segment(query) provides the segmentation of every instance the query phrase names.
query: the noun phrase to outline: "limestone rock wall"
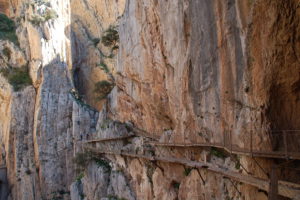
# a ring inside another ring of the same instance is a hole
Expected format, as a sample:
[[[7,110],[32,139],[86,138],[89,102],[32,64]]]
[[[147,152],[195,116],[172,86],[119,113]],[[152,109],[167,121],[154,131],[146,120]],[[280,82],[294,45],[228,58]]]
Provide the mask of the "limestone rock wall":
[[[145,153],[211,162],[237,172],[247,173],[236,165],[236,161],[231,157],[212,155],[210,148],[154,148],[146,144],[150,138],[159,138],[163,142],[193,143],[202,142],[221,143],[230,134],[233,144],[242,148],[249,148],[250,131],[254,139],[252,144],[258,149],[281,148],[280,144],[271,139],[269,130],[299,129],[300,32],[299,25],[300,19],[299,2],[295,0],[176,0],[169,1],[149,0],[56,0],[42,1],[18,0],[0,1],[0,10],[16,22],[19,45],[6,41],[0,41],[0,69],[28,67],[33,84],[16,92],[2,72],[0,76],[0,135],[1,163],[7,166],[11,200],[46,199],[62,199],[85,200],[114,198],[143,199],[267,199],[267,195],[256,188],[243,184],[234,185],[231,181],[206,170],[189,169],[179,164],[149,161],[145,159],[111,155],[99,156],[87,165],[83,174],[78,174],[74,160],[77,153],[84,152],[83,141],[93,139],[116,137],[133,134],[135,127],[142,131],[145,137],[135,137],[127,140],[94,145],[94,147],[109,151]],[[105,100],[98,100],[94,85],[101,80],[115,80],[115,87]],[[101,38],[106,30],[115,25],[119,35],[118,48],[113,50],[102,44]],[[267,178],[250,157],[241,156],[237,158],[249,172],[260,178]],[[262,159],[258,162],[267,170],[273,161]],[[289,138],[289,144],[299,150],[297,137]],[[110,164],[109,171],[99,164],[98,157]],[[99,67],[102,62],[108,67],[109,73]],[[44,15],[47,10],[54,11],[49,19]]]
[[[297,1],[252,1],[232,0],[222,1],[214,0],[200,1],[128,1],[125,13],[120,26],[120,47],[117,70],[121,75],[117,77],[117,87],[113,93],[111,105],[116,118],[124,121],[129,120],[150,133],[160,135],[166,130],[173,130],[170,141],[185,142],[203,141],[218,142],[222,141],[225,133],[232,132],[234,143],[241,147],[246,147],[249,140],[250,131],[254,132],[257,147],[263,148],[264,142],[268,140],[266,130],[297,129],[299,117],[290,110],[299,110],[298,94],[295,90],[299,76],[299,60],[296,53],[298,46],[296,41],[298,36],[299,12]],[[288,108],[282,112],[281,106]]]
[[[7,1],[3,0],[0,2],[0,12],[4,13],[8,13],[8,9],[9,5]]]
[[[1,115],[3,119],[1,123],[1,147],[2,157],[1,162],[8,168],[8,179],[10,187],[10,199],[39,199],[46,199],[61,198],[70,199],[69,187],[75,178],[73,158],[75,153],[80,150],[77,145],[78,141],[82,140],[82,136],[95,130],[98,114],[95,110],[83,106],[71,95],[70,90],[74,88],[71,71],[72,67],[70,45],[70,1],[51,1],[47,2],[33,1],[11,1],[9,16],[16,20],[17,32],[20,46],[7,41],[1,43],[3,47],[8,49],[11,53],[10,58],[3,60],[2,68],[10,66],[14,68],[28,67],[33,84],[19,91],[14,91],[5,77],[1,75]],[[52,11],[54,16],[46,20],[44,12],[48,9]],[[37,18],[40,16],[45,18]]]
[[[97,99],[97,96],[94,91],[96,83],[100,81],[108,78],[106,73],[100,68],[100,63],[105,63],[112,74],[116,64],[116,52],[113,52],[113,57],[110,57],[111,53],[111,49],[103,45],[100,41],[104,31],[105,31],[111,26],[118,26],[118,21],[124,12],[125,0],[103,0],[99,1],[73,0],[71,4],[71,27],[72,49],[73,76],[75,81],[75,85],[79,92],[88,103],[100,110],[103,103]]]

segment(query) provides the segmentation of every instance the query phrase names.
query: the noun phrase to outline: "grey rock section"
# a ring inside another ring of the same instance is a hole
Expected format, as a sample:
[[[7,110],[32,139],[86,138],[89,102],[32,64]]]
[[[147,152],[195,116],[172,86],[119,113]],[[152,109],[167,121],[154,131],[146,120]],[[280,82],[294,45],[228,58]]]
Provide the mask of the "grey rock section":
[[[237,12],[239,8],[236,1],[232,0],[219,1],[211,0],[203,0],[199,1],[190,1],[189,15],[191,30],[189,70],[189,92],[191,96],[194,110],[199,127],[202,127],[201,134],[207,141],[215,142],[219,142],[223,141],[223,132],[232,132],[237,135],[247,132],[250,117],[256,118],[255,108],[251,109],[245,105],[249,104],[247,97],[247,80],[246,55],[243,55],[244,49],[242,48],[243,36],[240,25],[238,24],[239,18]],[[237,139],[237,143],[241,143],[245,142]]]
[[[128,181],[124,175],[124,173],[120,171],[112,171],[110,175],[110,182],[108,190],[108,194],[114,195],[120,198],[123,198],[129,200],[135,200],[135,196],[130,187],[128,183]]]
[[[68,192],[68,187],[74,180],[74,165],[72,159],[76,152],[81,151],[81,142],[87,139],[87,135],[95,131],[98,113],[82,105],[77,103],[69,93],[72,87],[66,64],[61,62],[60,62],[59,58],[43,68],[43,80],[38,94],[37,109],[35,115],[35,127],[36,149],[36,154],[38,163],[42,196],[48,198],[53,197],[53,193],[57,193],[60,191]]]
[[[219,60],[217,52],[218,48],[216,20],[214,13],[214,0],[204,0],[200,1],[190,1],[189,10],[189,16],[185,23],[190,23],[190,29],[186,30],[190,35],[190,48],[189,75],[190,76],[189,83],[190,95],[191,93],[194,111],[198,118],[198,123],[202,123],[204,127],[217,127],[216,124],[220,124],[221,122],[216,123],[215,117],[212,112],[212,107],[215,107],[217,113],[220,109],[220,90],[218,89],[219,85]],[[208,137],[212,137],[211,132],[219,132],[212,129],[210,133],[204,133],[211,136]],[[200,121],[205,117],[205,122]]]
[[[13,199],[25,200],[26,199],[38,199],[38,183],[36,180],[37,176],[35,163],[34,158],[34,148],[33,123],[34,119],[33,116],[35,105],[35,99],[36,93],[33,87],[27,87],[22,91],[12,94],[12,98],[10,106],[11,110],[11,119],[9,127],[6,150],[6,164],[8,171],[8,178],[10,186],[14,186],[11,189],[11,194]]]
[[[0,200],[7,200],[9,193],[9,187],[7,177],[7,169],[5,168],[0,168]]]
[[[40,89],[38,93],[37,108],[35,115],[35,127],[36,147],[40,177],[42,177],[41,182],[42,196],[48,196],[53,192],[64,188],[69,176],[64,176],[72,174],[68,170],[70,164],[67,158],[72,155],[69,150],[71,146],[71,143],[67,144],[68,138],[72,137],[71,133],[72,127],[72,106],[73,102],[71,98],[68,94],[69,90],[72,88],[67,74],[66,65],[62,63],[57,59],[43,69],[43,80]]]
[[[109,182],[109,175],[110,171],[106,168],[101,166],[98,166],[95,162],[91,162],[88,166],[86,170],[86,176],[82,179],[83,187],[83,191],[87,198],[88,199],[92,200],[96,200],[102,197],[106,197],[107,195],[107,190]]]
[[[81,181],[77,181],[73,183],[72,183],[70,187],[70,191],[71,199],[74,200],[82,200],[83,194],[83,190]]]
[[[128,181],[124,175],[122,171],[111,171],[104,167],[99,165],[95,162],[91,162],[87,167],[85,172],[85,176],[79,181],[73,182],[70,188],[71,196],[71,200],[80,200],[84,199],[91,200],[96,200],[115,197],[120,198],[124,198],[128,200],[135,200],[135,196],[130,187]]]

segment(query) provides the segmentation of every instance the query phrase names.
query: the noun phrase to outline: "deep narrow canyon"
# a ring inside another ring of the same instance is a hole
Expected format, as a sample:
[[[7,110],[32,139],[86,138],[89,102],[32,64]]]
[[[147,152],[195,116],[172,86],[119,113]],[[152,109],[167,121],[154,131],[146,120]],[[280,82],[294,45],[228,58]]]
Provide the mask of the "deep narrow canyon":
[[[300,0],[0,0],[0,200],[253,200],[300,200]]]

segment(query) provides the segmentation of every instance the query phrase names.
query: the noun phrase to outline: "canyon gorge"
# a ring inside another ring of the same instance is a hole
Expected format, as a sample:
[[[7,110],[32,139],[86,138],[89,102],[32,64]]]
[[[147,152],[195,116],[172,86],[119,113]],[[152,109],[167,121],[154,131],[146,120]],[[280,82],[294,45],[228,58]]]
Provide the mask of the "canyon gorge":
[[[241,200],[300,199],[300,0],[0,0],[0,200],[184,200]]]

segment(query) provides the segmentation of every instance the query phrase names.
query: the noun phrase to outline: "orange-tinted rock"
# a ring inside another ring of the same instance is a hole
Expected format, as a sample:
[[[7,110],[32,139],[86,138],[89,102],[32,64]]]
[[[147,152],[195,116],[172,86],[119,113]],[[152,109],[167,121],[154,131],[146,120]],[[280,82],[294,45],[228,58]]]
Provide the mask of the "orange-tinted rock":
[[[7,15],[8,13],[9,5],[8,1],[4,0],[1,0],[0,3],[0,13],[3,13]]]
[[[139,1],[128,1],[126,10],[120,26],[120,46],[117,69],[117,87],[113,93],[111,106],[114,118],[123,121],[131,121],[136,125],[152,134],[162,135],[163,131],[170,130],[174,131],[170,141],[193,142],[200,141],[223,142],[224,135],[231,133],[234,144],[244,148],[249,148],[250,131],[253,131],[254,147],[271,149],[270,143],[266,144],[269,139],[265,131],[271,129],[299,129],[299,99],[298,89],[300,64],[299,59],[299,9],[296,1],[232,1],[204,0],[202,1],[174,1],[162,2],[150,1],[146,3]]]
[[[58,14],[58,18],[48,20],[38,25],[32,22],[33,14],[39,14],[36,6],[29,6],[22,0],[1,1],[0,9],[17,22],[17,33],[20,43],[20,48],[7,41],[1,43],[1,67],[8,65],[20,67],[28,62],[33,85],[19,92],[13,92],[11,86],[4,76],[0,76],[0,119],[1,164],[7,164],[9,183],[12,187],[11,200],[63,198],[81,199],[83,190],[89,199],[99,199],[112,194],[133,199],[267,199],[266,195],[256,188],[243,184],[237,185],[240,195],[229,180],[205,169],[187,169],[178,164],[154,162],[122,156],[107,156],[113,168],[109,173],[95,163],[89,166],[81,183],[74,183],[76,176],[73,158],[76,153],[83,150],[81,141],[91,138],[121,136],[128,133],[127,127],[118,121],[126,122],[146,131],[149,136],[159,136],[163,142],[206,142],[231,144],[229,140],[224,141],[224,137],[229,138],[233,145],[250,149],[250,132],[253,138],[252,146],[258,149],[283,149],[281,135],[274,141],[267,131],[273,129],[299,129],[300,47],[299,4],[297,0],[171,0],[167,1],[151,0],[72,0],[50,0],[51,8]],[[237,168],[232,158],[218,158],[205,148],[160,148],[159,156],[171,156],[194,160],[209,161],[231,170],[246,173],[245,169]],[[104,60],[116,80],[116,86],[106,101],[98,101],[94,92],[96,82],[110,78],[97,66]],[[119,49],[114,57],[107,58],[111,48],[104,47],[99,40],[104,32],[110,25],[117,25],[120,38]],[[114,149],[121,151],[135,147],[135,152],[144,153],[144,139],[135,138],[127,142],[108,143],[106,150]],[[251,173],[260,178],[267,178],[265,174],[250,157],[240,156],[240,163]],[[298,137],[288,137],[290,151],[299,149]],[[299,181],[296,173],[283,171],[281,179]],[[269,172],[273,160],[259,159],[258,163]],[[8,61],[8,56],[3,56],[5,46],[12,52],[12,58]],[[75,86],[83,97],[83,102],[74,97]],[[94,111],[85,102],[97,108],[100,112]],[[107,120],[107,114],[116,121]],[[68,194],[71,183],[71,195]]]

